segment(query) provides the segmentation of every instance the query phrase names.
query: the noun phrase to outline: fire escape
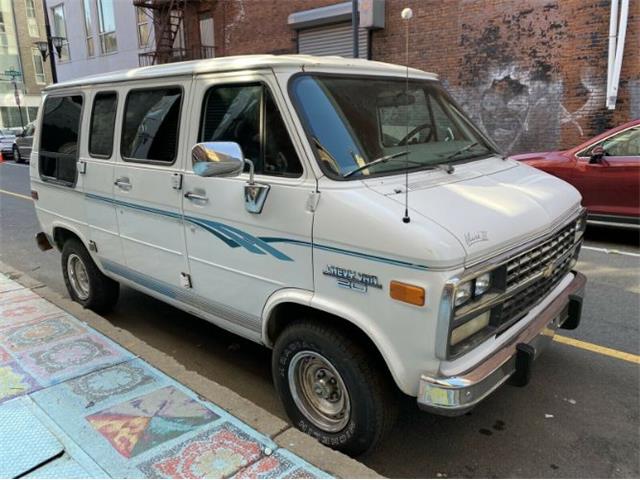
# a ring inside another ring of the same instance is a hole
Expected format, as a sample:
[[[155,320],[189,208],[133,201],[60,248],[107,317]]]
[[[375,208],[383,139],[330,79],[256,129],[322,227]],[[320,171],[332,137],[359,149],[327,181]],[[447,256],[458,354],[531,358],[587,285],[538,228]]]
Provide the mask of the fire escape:
[[[214,45],[203,45],[201,39],[201,32],[199,28],[198,6],[203,0],[133,0],[133,5],[144,10],[145,14],[153,20],[153,30],[155,34],[155,44],[150,51],[139,53],[139,66],[145,66],[214,57]]]

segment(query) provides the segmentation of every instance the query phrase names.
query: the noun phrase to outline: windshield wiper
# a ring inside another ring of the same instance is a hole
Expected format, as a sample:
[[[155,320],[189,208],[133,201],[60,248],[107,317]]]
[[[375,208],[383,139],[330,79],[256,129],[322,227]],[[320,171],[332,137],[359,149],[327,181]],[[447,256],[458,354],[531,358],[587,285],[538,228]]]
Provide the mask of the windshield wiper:
[[[401,151],[403,152],[398,152],[378,158],[366,164],[356,168],[343,175],[343,178],[347,178],[351,176],[356,173],[360,172],[373,166],[379,164],[385,163],[401,156],[407,155],[410,153],[407,151]],[[421,162],[407,160],[405,162],[420,165],[424,164]]]
[[[470,150],[479,144],[477,140],[456,151],[452,153],[447,155],[440,164],[437,164],[438,167],[444,170],[449,174],[451,174],[455,171],[454,166],[449,162],[453,159],[459,155],[466,152]]]

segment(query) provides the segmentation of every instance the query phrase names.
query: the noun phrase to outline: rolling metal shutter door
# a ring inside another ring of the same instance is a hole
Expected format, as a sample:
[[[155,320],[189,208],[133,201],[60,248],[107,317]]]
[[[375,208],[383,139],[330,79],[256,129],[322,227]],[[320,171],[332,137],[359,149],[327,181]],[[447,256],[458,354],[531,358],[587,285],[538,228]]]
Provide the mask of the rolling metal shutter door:
[[[353,57],[352,27],[350,23],[347,23],[299,30],[298,35],[298,49],[299,53],[304,54],[325,56],[334,55],[345,57]],[[359,31],[359,58],[367,59],[369,48],[368,42],[369,38],[368,29],[361,28]]]

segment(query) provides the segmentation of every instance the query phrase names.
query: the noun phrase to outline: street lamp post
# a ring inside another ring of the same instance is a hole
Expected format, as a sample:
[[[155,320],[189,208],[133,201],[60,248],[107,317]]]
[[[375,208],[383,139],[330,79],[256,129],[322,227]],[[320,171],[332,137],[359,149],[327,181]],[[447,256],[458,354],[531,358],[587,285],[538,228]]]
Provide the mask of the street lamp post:
[[[66,39],[63,37],[51,35],[51,28],[47,11],[46,0],[42,0],[44,13],[46,37],[47,41],[40,41],[34,42],[41,54],[44,62],[46,62],[48,56],[51,62],[52,83],[57,83],[57,76],[56,63],[54,51],[57,53],[58,58],[61,58],[61,54],[62,48]]]

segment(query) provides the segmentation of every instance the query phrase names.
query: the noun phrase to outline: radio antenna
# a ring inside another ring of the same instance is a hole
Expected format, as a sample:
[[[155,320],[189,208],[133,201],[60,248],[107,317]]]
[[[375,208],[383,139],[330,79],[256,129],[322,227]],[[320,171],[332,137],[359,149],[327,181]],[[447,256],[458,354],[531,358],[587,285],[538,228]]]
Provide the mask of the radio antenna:
[[[408,209],[408,188],[409,166],[409,99],[409,29],[409,20],[413,17],[413,12],[411,8],[404,8],[401,13],[401,18],[406,21],[405,38],[405,51],[406,73],[405,90],[406,112],[406,133],[405,140],[406,152],[405,157],[406,161],[405,170],[405,209],[404,216],[402,219],[403,223],[409,223],[410,219]]]

